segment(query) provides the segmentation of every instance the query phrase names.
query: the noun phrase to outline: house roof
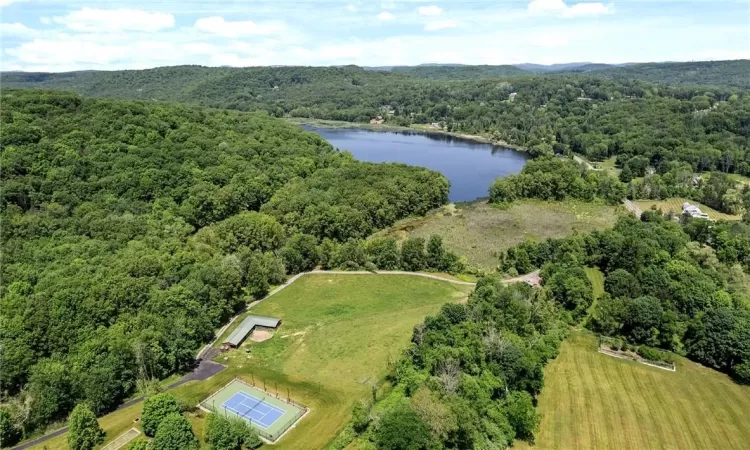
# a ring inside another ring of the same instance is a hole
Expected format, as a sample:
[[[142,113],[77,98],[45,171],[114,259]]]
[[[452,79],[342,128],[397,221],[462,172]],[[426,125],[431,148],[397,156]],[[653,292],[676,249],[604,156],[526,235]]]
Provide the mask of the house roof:
[[[259,326],[270,328],[277,328],[280,322],[280,319],[268,317],[249,315],[241,323],[229,336],[224,342],[237,347],[253,329],[254,327]]]

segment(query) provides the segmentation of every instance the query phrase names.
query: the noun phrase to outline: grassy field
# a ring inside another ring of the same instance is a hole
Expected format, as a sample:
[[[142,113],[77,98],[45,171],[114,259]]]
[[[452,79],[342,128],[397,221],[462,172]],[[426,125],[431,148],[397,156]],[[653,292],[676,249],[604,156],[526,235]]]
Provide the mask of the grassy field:
[[[508,209],[499,209],[484,202],[477,202],[468,204],[450,205],[435,213],[423,218],[405,220],[378,234],[395,236],[401,239],[411,235],[427,238],[432,234],[441,234],[447,248],[468,258],[469,264],[487,270],[493,270],[497,265],[499,255],[505,250],[526,240],[543,240],[547,238],[562,237],[577,232],[584,232],[612,227],[617,217],[617,207],[600,204],[570,201],[560,202],[547,202],[531,200],[514,202]]]
[[[273,448],[315,449],[324,447],[349,419],[352,406],[357,400],[370,394],[372,385],[378,384],[386,374],[388,360],[399,356],[401,349],[408,343],[414,326],[449,301],[458,301],[466,297],[471,287],[452,284],[436,280],[405,275],[340,275],[319,274],[302,277],[288,287],[251,309],[251,313],[279,317],[284,322],[272,338],[262,343],[247,342],[239,349],[221,355],[217,360],[229,367],[205,382],[190,382],[170,392],[190,404],[196,405],[236,376],[262,384],[265,379],[267,391],[277,390],[285,396],[288,388],[292,398],[308,406],[312,411]],[[133,425],[142,408],[141,404],[104,416],[99,421],[107,433],[107,441],[114,439]],[[202,443],[204,414],[199,411],[188,416]],[[67,448],[65,435],[44,443],[50,450]],[[249,354],[245,352],[248,345],[253,351]]]
[[[630,361],[622,360],[598,353],[596,336],[586,332],[573,332],[563,344],[558,358],[550,363],[545,370],[545,386],[539,398],[539,405],[542,421],[534,449],[746,449],[750,440],[750,422],[747,415],[750,410],[750,387],[737,385],[725,375],[681,358],[677,358],[677,372],[671,372]],[[516,447],[529,448],[528,444],[520,443]]]
[[[722,213],[702,204],[692,200],[681,198],[670,198],[663,200],[638,200],[633,202],[643,211],[647,211],[653,207],[660,209],[665,213],[672,212],[678,215],[682,213],[682,205],[684,202],[688,202],[699,207],[704,212],[708,214],[710,219],[717,220],[741,220],[741,216]]]
[[[604,275],[601,270],[595,267],[587,267],[585,270],[587,277],[592,284],[593,301],[591,305],[588,309],[588,313],[582,323],[584,325],[588,322],[600,296],[604,293]]]

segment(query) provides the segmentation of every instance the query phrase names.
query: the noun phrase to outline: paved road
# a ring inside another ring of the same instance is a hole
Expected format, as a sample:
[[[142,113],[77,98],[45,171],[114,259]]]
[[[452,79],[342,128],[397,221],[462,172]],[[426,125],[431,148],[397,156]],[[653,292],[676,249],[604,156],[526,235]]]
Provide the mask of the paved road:
[[[177,381],[167,386],[165,390],[170,390],[182,385],[190,381],[201,381],[207,379],[223,370],[225,366],[215,362],[211,361],[219,352],[219,349],[212,348],[202,354],[202,359],[198,360],[194,369]],[[69,431],[67,426],[53,432],[19,445],[12,448],[15,450],[29,449],[46,441],[61,435]],[[139,396],[125,402],[117,407],[116,410],[123,409],[143,401],[143,396]]]

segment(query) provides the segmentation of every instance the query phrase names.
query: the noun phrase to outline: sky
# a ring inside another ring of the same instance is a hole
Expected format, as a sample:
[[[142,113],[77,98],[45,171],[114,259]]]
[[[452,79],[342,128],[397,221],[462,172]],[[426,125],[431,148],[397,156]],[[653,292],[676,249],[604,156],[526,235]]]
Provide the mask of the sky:
[[[607,63],[740,59],[750,59],[750,0],[618,0],[598,2],[569,0],[468,0],[464,1],[412,0],[363,1],[357,0],[276,0],[272,1],[122,0],[0,0],[0,70],[49,71],[141,69],[168,65],[197,64],[207,66],[322,65],[355,64],[365,66],[415,65],[426,63],[501,64],[535,63],[544,64],[585,61]]]

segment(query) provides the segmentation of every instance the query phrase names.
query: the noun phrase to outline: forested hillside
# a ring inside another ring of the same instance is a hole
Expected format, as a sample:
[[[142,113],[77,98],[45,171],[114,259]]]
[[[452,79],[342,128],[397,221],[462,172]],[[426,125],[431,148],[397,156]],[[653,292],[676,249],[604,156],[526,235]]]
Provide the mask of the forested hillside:
[[[727,86],[733,86],[743,88],[750,88],[750,77],[748,73],[750,69],[750,60],[735,60],[733,61],[702,61],[630,64],[617,67],[611,67],[592,65],[577,67],[565,72],[595,71],[595,75],[623,80],[630,79],[637,79],[650,82],[668,84]]]
[[[138,380],[159,379],[191,367],[198,348],[213,337],[214,330],[250,298],[264,295],[270,285],[281,283],[286,274],[317,266],[320,256],[318,244],[325,238],[329,266],[366,264],[378,251],[364,248],[356,239],[407,216],[421,213],[447,202],[448,182],[438,173],[405,165],[360,163],[335,150],[321,138],[259,112],[251,114],[162,104],[89,99],[62,92],[3,90],[2,123],[2,279],[0,311],[2,348],[0,383],[9,400],[2,408],[25,433],[65,417],[76,403],[86,400],[97,414],[110,409],[134,393]]]
[[[460,80],[486,78],[496,78],[516,76],[530,76],[529,72],[517,67],[508,65],[421,65],[419,66],[395,67],[391,70],[395,72],[402,72],[420,78],[440,80]]]
[[[524,273],[541,266],[544,285],[559,304],[569,311],[572,320],[579,321],[594,303],[590,282],[583,269],[588,266],[598,267],[605,274],[604,293],[594,305],[588,325],[599,333],[624,339],[628,344],[662,348],[684,355],[707,366],[727,372],[743,383],[750,382],[750,278],[750,230],[746,224],[719,223],[712,227],[707,220],[688,220],[684,226],[657,212],[647,211],[640,220],[623,216],[612,230],[537,243],[527,242],[507,251],[501,258],[501,269],[510,273]],[[651,359],[659,359],[662,355],[657,351],[640,349]]]
[[[575,152],[597,161],[616,155],[620,166],[625,167],[633,157],[644,157],[646,164],[632,164],[639,169],[633,176],[643,176],[648,165],[662,175],[678,166],[687,165],[692,172],[717,171],[750,175],[750,93],[735,87],[666,86],[639,80],[641,72],[656,81],[667,80],[673,74],[689,73],[694,64],[693,72],[713,74],[714,78],[695,78],[696,82],[714,80],[717,85],[750,72],[750,61],[730,61],[709,63],[681,63],[677,65],[636,65],[576,75],[556,75],[450,80],[420,78],[408,72],[391,72],[364,70],[354,66],[326,68],[290,67],[232,69],[191,66],[161,68],[141,71],[87,72],[64,74],[3,74],[5,86],[32,86],[73,89],[85,95],[196,103],[214,107],[242,110],[264,110],[273,115],[364,122],[382,115],[388,124],[403,125],[440,123],[446,131],[481,135],[527,148],[532,154]],[[425,66],[417,69],[437,78],[485,70],[492,67],[456,66]],[[627,73],[627,76],[605,76],[601,73]]]

